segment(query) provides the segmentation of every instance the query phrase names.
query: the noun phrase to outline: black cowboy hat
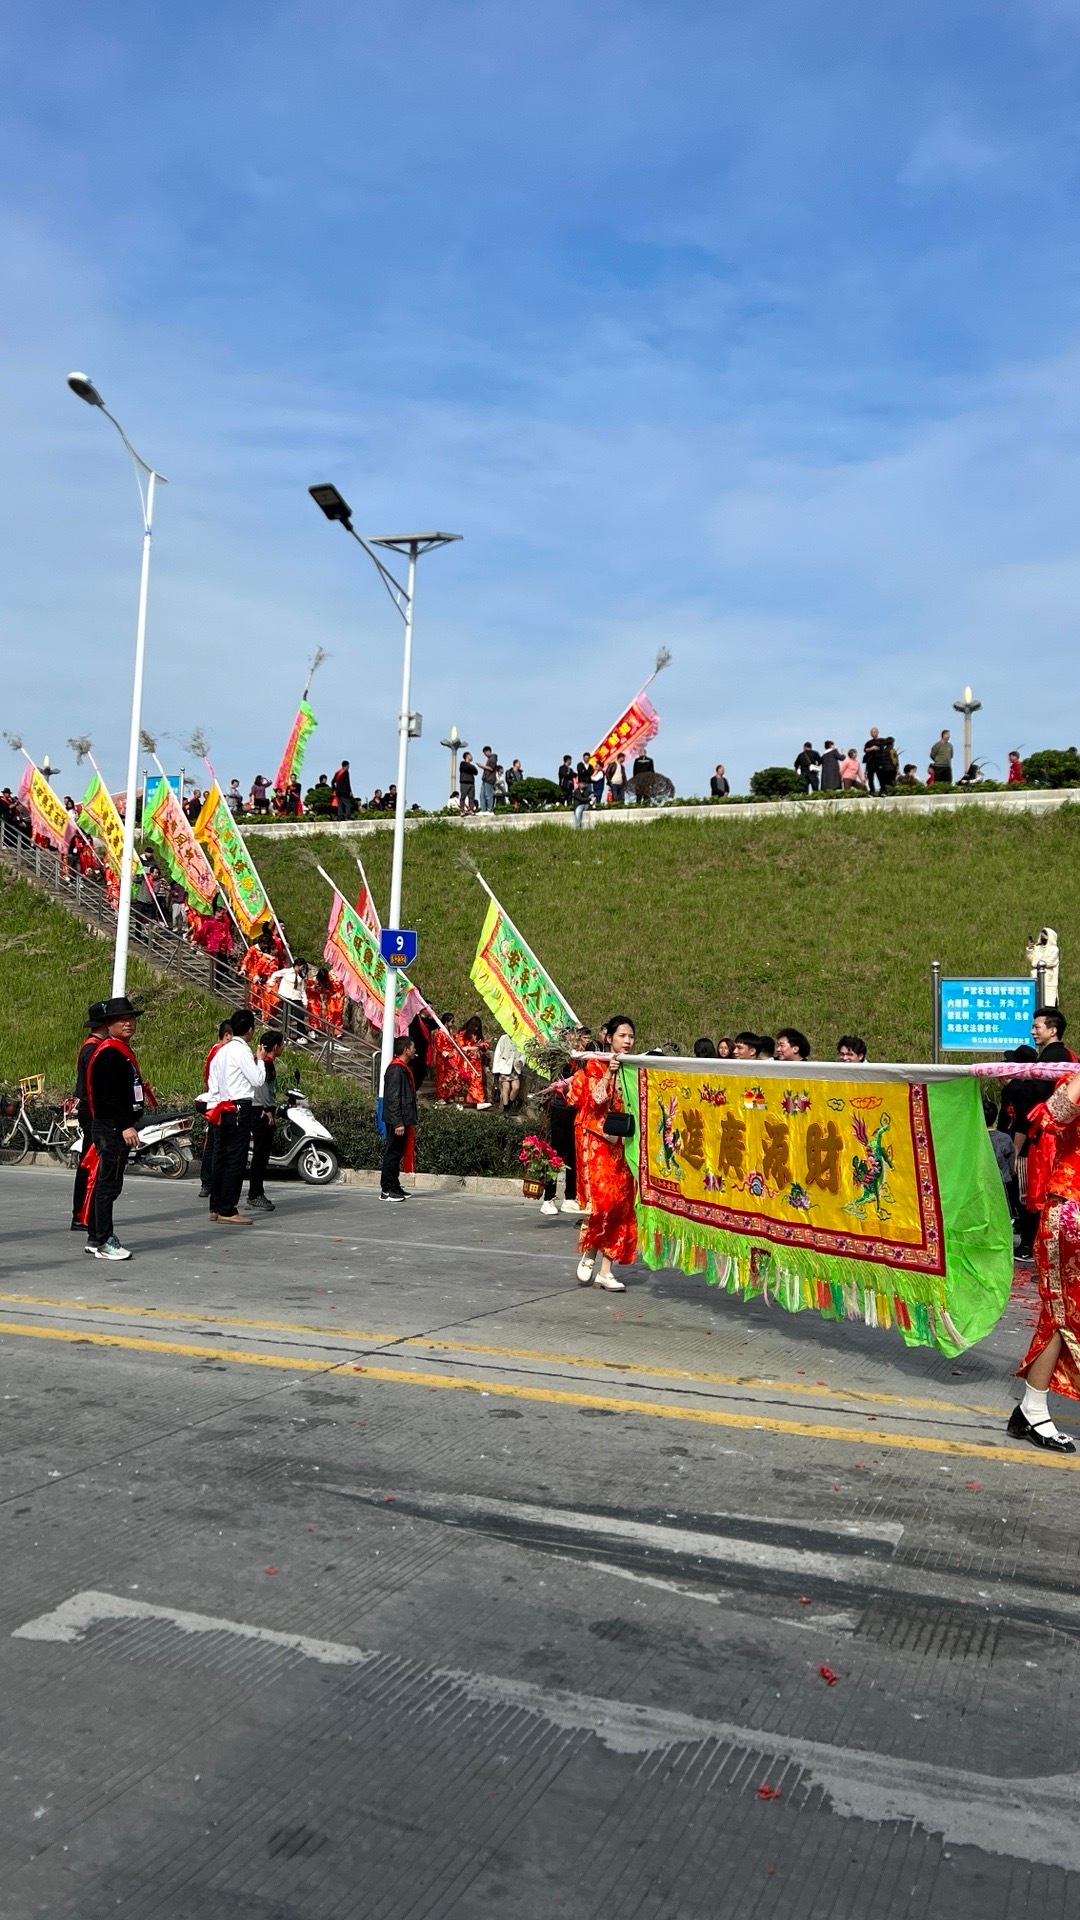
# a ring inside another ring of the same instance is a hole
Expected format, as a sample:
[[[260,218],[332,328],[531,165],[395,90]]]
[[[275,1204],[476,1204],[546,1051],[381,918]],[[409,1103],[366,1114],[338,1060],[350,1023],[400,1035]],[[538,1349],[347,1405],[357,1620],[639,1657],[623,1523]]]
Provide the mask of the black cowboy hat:
[[[86,1025],[90,1027],[106,1024],[107,1016],[105,1010],[106,1003],[102,1001],[96,1001],[89,1006]]]
[[[101,1024],[108,1024],[126,1018],[140,1018],[142,1010],[136,1008],[126,996],[112,997],[101,1005]]]

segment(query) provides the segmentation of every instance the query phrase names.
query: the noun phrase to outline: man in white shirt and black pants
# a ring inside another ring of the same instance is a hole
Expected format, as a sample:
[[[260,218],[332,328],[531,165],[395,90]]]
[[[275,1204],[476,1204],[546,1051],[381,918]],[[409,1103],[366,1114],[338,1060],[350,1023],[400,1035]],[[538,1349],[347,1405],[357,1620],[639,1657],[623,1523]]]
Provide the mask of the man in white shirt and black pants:
[[[214,1112],[219,1126],[218,1143],[213,1165],[208,1217],[219,1224],[252,1225],[251,1217],[238,1213],[238,1202],[243,1184],[252,1129],[254,1092],[265,1082],[266,1070],[261,1047],[253,1058],[250,1043],[256,1020],[250,1009],[240,1007],[229,1017],[233,1037],[218,1050],[210,1064],[208,1110]]]

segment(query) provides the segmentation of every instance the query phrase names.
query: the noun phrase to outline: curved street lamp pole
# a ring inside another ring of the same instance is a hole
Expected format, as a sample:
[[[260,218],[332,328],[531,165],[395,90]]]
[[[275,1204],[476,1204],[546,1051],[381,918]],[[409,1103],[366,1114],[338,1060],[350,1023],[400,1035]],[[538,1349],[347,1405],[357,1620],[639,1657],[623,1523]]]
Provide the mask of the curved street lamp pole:
[[[339,522],[370,557],[405,624],[401,695],[398,719],[398,757],[389,918],[389,928],[396,931],[400,925],[409,738],[419,735],[419,718],[410,709],[414,603],[417,560],[422,554],[460,540],[462,535],[440,532],[362,537],[352,525],[352,511],[336,487],[328,483],[309,487],[309,493],[329,520]],[[382,1092],[386,1071],[392,1059],[397,1002],[397,968],[386,962],[378,1100],[379,1126],[382,1131]],[[403,586],[375,551],[378,547],[401,555],[408,560],[407,583]]]
[[[135,862],[136,794],[139,756],[149,570],[155,485],[166,481],[135,450],[117,419],[108,411],[98,390],[85,374],[73,371],[67,378],[68,387],[81,399],[100,410],[115,427],[132,462],[138,488],[143,529],[142,552],[125,801],[124,827],[112,986],[112,995],[117,998],[126,992],[132,897],[130,878]]]

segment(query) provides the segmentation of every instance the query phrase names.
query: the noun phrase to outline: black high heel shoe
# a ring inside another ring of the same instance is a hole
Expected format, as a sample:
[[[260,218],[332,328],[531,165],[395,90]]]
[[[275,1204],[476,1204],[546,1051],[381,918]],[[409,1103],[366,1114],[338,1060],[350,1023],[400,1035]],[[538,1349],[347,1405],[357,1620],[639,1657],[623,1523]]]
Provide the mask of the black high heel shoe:
[[[1056,1432],[1052,1434],[1041,1433],[1036,1425],[1029,1421],[1020,1406],[1016,1404],[1007,1424],[1008,1437],[1025,1440],[1036,1447],[1060,1454],[1072,1454],[1076,1452],[1076,1445],[1071,1439]]]

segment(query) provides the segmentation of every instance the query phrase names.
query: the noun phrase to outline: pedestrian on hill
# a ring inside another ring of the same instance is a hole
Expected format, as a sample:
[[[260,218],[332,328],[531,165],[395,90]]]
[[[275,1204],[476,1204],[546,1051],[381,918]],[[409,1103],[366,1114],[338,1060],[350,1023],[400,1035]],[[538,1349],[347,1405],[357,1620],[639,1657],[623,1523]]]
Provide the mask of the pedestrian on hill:
[[[758,1057],[759,1036],[748,1030],[744,1030],[736,1035],[731,1043],[731,1058],[738,1060],[750,1060]]]
[[[202,943],[211,958],[211,987],[214,992],[219,991],[233,951],[232,925],[223,899],[219,895],[215,901],[213,914],[204,922]]]
[[[494,809],[496,779],[498,764],[498,756],[490,746],[484,746],[480,775],[481,784],[479,809],[481,813],[492,813]]]
[[[732,1056],[733,1042],[730,1036],[722,1036],[716,1043],[717,1057],[722,1060],[729,1060]]]
[[[822,792],[840,791],[843,785],[840,771],[841,755],[833,741],[826,739],[821,757],[820,766],[820,788]]]
[[[896,784],[900,787],[913,788],[919,784],[916,763],[906,763]]]
[[[269,801],[270,783],[265,776],[258,774],[253,781],[249,799],[249,805],[252,812],[258,815],[266,815],[269,811]]]
[[[550,1145],[563,1162],[564,1198],[560,1208],[556,1204],[558,1174],[547,1178],[540,1213],[552,1215],[560,1211],[569,1215],[580,1215],[582,1211],[577,1199],[576,1111],[571,1101],[570,1090],[573,1072],[553,1082],[541,1097],[547,1109]],[[572,1036],[571,1042],[574,1052],[589,1052],[592,1047],[592,1033],[587,1027],[580,1027]]]
[[[840,765],[840,773],[843,789],[848,792],[866,786],[856,747],[852,746]]]
[[[892,790],[896,784],[899,771],[899,759],[894,736],[886,736],[879,757],[879,786],[882,793]]]
[[[620,806],[625,805],[627,781],[626,757],[624,752],[619,752],[609,760],[605,770],[608,792],[608,804]]]
[[[1023,785],[1025,777],[1021,756],[1018,750],[1010,750],[1008,756],[1007,785]]]
[[[782,1061],[808,1060],[811,1055],[810,1040],[800,1031],[793,1028],[783,1028],[777,1033],[775,1047],[776,1058]]]
[[[490,1050],[489,1045],[484,1036],[480,1016],[473,1016],[465,1023],[457,1037],[459,1047],[464,1055],[465,1088],[462,1096],[463,1104],[481,1109],[491,1106],[486,1081]]]
[[[592,1059],[581,1062],[571,1081],[570,1098],[576,1110],[577,1165],[587,1217],[580,1232],[577,1277],[580,1286],[595,1285],[606,1291],[623,1292],[626,1285],[613,1273],[613,1263],[632,1266],[637,1254],[637,1232],[634,1201],[635,1181],[626,1159],[624,1140],[633,1132],[634,1120],[625,1110],[617,1062],[634,1048],[635,1029],[629,1015],[621,1014],[611,1017],[602,1032],[611,1055],[610,1062]]]
[[[523,1058],[511,1036],[503,1032],[496,1043],[492,1060],[493,1097],[495,1106],[504,1113],[520,1100]]]
[[[204,1063],[204,1092],[196,1097],[196,1104],[202,1109],[206,1122],[200,1168],[200,1198],[209,1200],[213,1179],[213,1172],[219,1136],[218,1122],[211,1123],[208,1117],[210,1072],[212,1062],[221,1048],[232,1036],[232,1027],[227,1019],[219,1023],[217,1041],[209,1050]]]
[[[1042,927],[1037,939],[1028,938],[1025,949],[1026,961],[1037,989],[1041,986],[1039,997],[1044,1005],[1057,1007],[1059,997],[1060,951],[1057,933],[1053,928]]]
[[[305,959],[297,958],[290,963],[276,970],[267,980],[267,987],[279,997],[281,1003],[282,1027],[288,1043],[303,1046],[307,1044],[307,980],[310,969]]]
[[[238,778],[233,778],[224,797],[225,805],[235,819],[243,812],[243,798]]]
[[[864,1063],[867,1057],[867,1049],[865,1041],[856,1035],[842,1035],[837,1042],[837,1056],[839,1061],[848,1064]]]
[[[401,1186],[401,1170],[413,1172],[415,1164],[415,1130],[417,1123],[417,1100],[412,1065],[415,1055],[414,1043],[407,1034],[395,1038],[393,1057],[385,1075],[383,1089],[383,1123],[385,1130],[385,1142],[380,1175],[381,1198],[388,1202],[402,1202],[408,1197]]]
[[[564,804],[572,805],[575,783],[574,767],[571,754],[564,754],[557,772],[557,781]]]
[[[136,1124],[144,1109],[145,1098],[141,1072],[131,1045],[139,1013],[126,996],[117,996],[102,1003],[100,1024],[105,1030],[85,1064],[86,1105],[89,1110],[91,1145],[87,1158],[87,1176],[82,1222],[87,1228],[87,1251],[99,1259],[121,1262],[131,1258],[130,1250],[122,1246],[114,1231],[113,1209],[122,1191],[125,1167],[131,1150],[140,1144]]]
[[[655,772],[655,763],[647,748],[643,747],[635,759],[632,772],[632,776],[637,804],[649,804],[653,798],[652,785]]]
[[[711,1038],[701,1037],[694,1041],[693,1050],[694,1057],[705,1058],[717,1058],[717,1048]]]
[[[867,788],[870,793],[875,793],[881,769],[881,758],[884,745],[878,727],[872,727],[863,750],[863,763]]]
[[[338,820],[346,820],[351,817],[354,809],[354,799],[351,781],[350,760],[343,758],[331,781]]]
[[[818,790],[819,782],[819,770],[822,764],[822,758],[813,747],[812,743],[807,741],[795,759],[794,766],[803,784],[804,792],[808,794]]]
[[[219,1130],[211,1177],[209,1200],[209,1219],[219,1225],[250,1226],[252,1219],[238,1210],[252,1134],[254,1093],[265,1082],[266,1064],[260,1047],[253,1058],[251,1043],[256,1019],[249,1008],[235,1008],[228,1021],[233,1035],[213,1054],[208,1075],[208,1121],[213,1119]]]
[[[771,1059],[775,1057],[776,1051],[776,1042],[772,1036],[764,1035],[758,1035],[755,1057],[761,1059]]]
[[[928,774],[928,783],[936,785],[952,785],[954,751],[949,729],[943,729],[938,740],[934,742],[930,750],[930,766]]]
[[[506,806],[509,796],[509,789],[507,785],[506,772],[502,765],[497,765],[495,773],[495,782],[494,799],[496,811],[500,805]]]
[[[594,806],[592,779],[592,763],[590,754],[585,753],[577,765],[573,795],[574,819],[575,828],[582,829],[584,814]]]
[[[463,817],[477,812],[476,787],[478,769],[470,751],[465,750],[458,767],[459,811]]]
[[[203,804],[203,795],[197,788],[193,788],[191,792],[182,804],[182,809],[188,819],[189,823],[193,826],[197,820]]]
[[[718,764],[713,775],[710,780],[710,797],[717,799],[727,798],[730,793],[730,785],[726,776],[725,769],[722,764]]]
[[[104,1001],[90,1004],[88,1012],[88,1037],[82,1043],[76,1056],[75,1109],[80,1133],[79,1159],[75,1174],[72,1207],[71,1231],[82,1230],[86,1225],[86,1196],[90,1170],[86,1160],[92,1141],[92,1116],[88,1102],[86,1075],[88,1064],[101,1040],[108,1036]]]
[[[507,791],[510,797],[513,797],[512,789],[526,778],[520,758],[515,758],[506,770],[505,778]]]
[[[263,1083],[253,1089],[252,1110],[252,1144],[248,1180],[248,1210],[274,1212],[276,1206],[265,1196],[264,1181],[273,1146],[276,1122],[276,1067],[284,1048],[284,1036],[274,1028],[263,1032],[259,1053],[265,1069]]]

